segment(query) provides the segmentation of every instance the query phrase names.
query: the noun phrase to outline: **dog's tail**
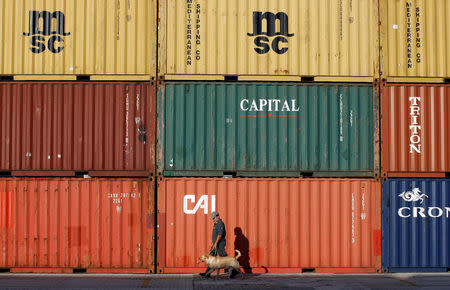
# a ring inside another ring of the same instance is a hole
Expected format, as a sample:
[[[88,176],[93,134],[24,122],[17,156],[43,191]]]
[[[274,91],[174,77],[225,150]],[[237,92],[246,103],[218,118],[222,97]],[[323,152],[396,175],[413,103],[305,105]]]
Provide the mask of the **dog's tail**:
[[[237,259],[240,257],[241,257],[241,252],[239,250],[235,249],[236,253],[237,251],[237,256],[234,257]]]

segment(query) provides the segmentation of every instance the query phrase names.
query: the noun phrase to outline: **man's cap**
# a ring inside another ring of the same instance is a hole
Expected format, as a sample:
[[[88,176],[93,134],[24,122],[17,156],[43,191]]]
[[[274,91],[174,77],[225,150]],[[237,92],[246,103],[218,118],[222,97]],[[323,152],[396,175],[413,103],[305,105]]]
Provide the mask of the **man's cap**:
[[[218,216],[219,216],[219,213],[215,211],[214,210],[211,214],[211,219],[213,219]]]

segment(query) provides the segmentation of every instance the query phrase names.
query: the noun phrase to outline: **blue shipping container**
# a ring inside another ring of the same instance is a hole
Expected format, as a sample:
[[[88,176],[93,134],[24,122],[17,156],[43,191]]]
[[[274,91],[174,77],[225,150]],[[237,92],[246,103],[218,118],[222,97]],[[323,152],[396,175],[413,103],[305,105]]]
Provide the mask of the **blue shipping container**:
[[[383,180],[382,189],[382,269],[390,272],[446,272],[450,265],[450,179],[393,179]]]

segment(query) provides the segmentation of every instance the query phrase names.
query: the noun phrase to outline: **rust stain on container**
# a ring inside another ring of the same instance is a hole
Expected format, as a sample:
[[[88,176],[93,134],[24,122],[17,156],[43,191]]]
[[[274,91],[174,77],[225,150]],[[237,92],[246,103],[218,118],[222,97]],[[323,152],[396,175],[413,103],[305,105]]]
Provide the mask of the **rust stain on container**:
[[[155,166],[155,138],[156,106],[155,87],[149,83],[101,82],[7,82],[0,84],[0,171],[12,172],[12,175],[39,175],[43,176],[56,175],[73,175],[77,172],[87,172],[92,176],[150,176],[154,174]]]
[[[86,268],[95,271],[107,271],[117,269],[126,269],[130,271],[154,271],[153,266],[155,254],[153,237],[155,229],[146,227],[145,217],[154,212],[154,182],[146,179],[34,179],[7,178],[0,180],[1,243],[0,256],[0,268],[12,268],[11,271],[44,272],[67,272],[68,268]],[[5,212],[7,222],[10,226],[5,227]]]
[[[450,111],[450,85],[391,84],[383,84],[381,98],[381,124],[382,158],[381,167],[383,176],[412,177],[444,177],[446,173],[450,172],[450,149],[449,145],[450,131],[450,119],[448,115]]]
[[[226,225],[228,255],[235,255],[234,250],[239,249],[243,255],[239,260],[242,267],[248,272],[301,272],[302,268],[315,268],[317,272],[374,272],[381,268],[380,233],[381,229],[380,182],[373,179],[317,179],[201,178],[159,178],[158,183],[158,247],[157,268],[159,272],[173,273],[198,272],[206,267],[198,258],[209,250],[212,244],[211,233],[213,224],[210,218],[210,212],[217,209]]]

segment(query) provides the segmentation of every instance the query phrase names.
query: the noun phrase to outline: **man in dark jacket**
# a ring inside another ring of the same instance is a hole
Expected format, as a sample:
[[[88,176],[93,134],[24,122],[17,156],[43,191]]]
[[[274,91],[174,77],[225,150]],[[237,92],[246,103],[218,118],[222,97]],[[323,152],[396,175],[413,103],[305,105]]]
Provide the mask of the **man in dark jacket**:
[[[213,230],[212,233],[212,241],[213,245],[212,246],[209,254],[212,256],[217,256],[217,254],[222,257],[228,256],[227,255],[225,248],[226,244],[226,234],[225,225],[219,216],[219,213],[215,211],[214,210],[211,214],[211,219],[213,220],[214,224]],[[206,275],[210,269],[209,266],[204,273],[199,274],[205,277],[210,277],[210,274]]]

